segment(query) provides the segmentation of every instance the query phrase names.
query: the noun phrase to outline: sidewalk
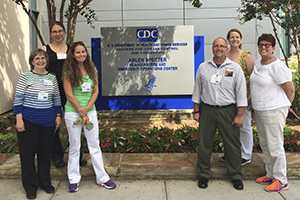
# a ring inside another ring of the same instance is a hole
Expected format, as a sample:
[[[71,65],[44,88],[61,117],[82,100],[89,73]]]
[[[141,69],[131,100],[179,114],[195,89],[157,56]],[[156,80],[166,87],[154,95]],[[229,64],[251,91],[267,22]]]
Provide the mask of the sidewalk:
[[[207,189],[199,189],[195,181],[189,180],[137,180],[133,181],[123,180],[116,180],[118,187],[112,191],[107,190],[96,185],[94,180],[85,178],[81,181],[80,190],[76,193],[70,193],[67,191],[68,183],[65,181],[54,180],[53,184],[56,188],[56,192],[53,194],[46,194],[44,191],[38,190],[37,197],[38,200],[98,200],[102,199],[111,200],[300,200],[300,192],[299,190],[300,180],[290,180],[289,185],[289,190],[278,193],[269,193],[264,191],[262,185],[259,185],[249,180],[244,182],[245,186],[245,190],[239,191],[234,189],[229,182],[221,180],[211,180]],[[0,195],[2,200],[21,200],[26,199],[20,180],[16,179],[0,179]]]
[[[47,194],[39,189],[37,199],[46,200],[71,200],[82,199],[97,200],[101,199],[124,200],[180,200],[184,199],[191,200],[285,200],[300,200],[300,153],[287,153],[288,162],[289,190],[278,193],[268,193],[263,190],[263,186],[257,184],[253,181],[256,177],[264,174],[263,162],[261,158],[261,154],[254,154],[252,163],[242,168],[245,179],[245,189],[242,191],[235,190],[227,179],[224,164],[220,159],[223,154],[213,154],[212,159],[212,170],[214,179],[210,180],[208,188],[204,190],[197,187],[195,170],[197,155],[195,154],[176,153],[166,154],[122,154],[116,153],[114,154],[104,153],[104,160],[106,168],[109,173],[114,179],[118,185],[117,189],[113,191],[109,191],[103,188],[99,188],[95,183],[95,179],[90,160],[86,153],[85,157],[88,161],[87,166],[81,168],[82,179],[79,192],[70,194],[67,190],[68,184],[66,177],[66,168],[61,169],[51,168],[53,180],[53,184],[56,188],[55,194]],[[11,154],[0,154],[0,193],[1,199],[10,200],[16,200],[25,199],[25,194],[20,179],[20,170],[19,155]]]
[[[192,180],[196,179],[196,167],[197,155],[193,153],[186,154],[188,153],[141,154],[104,153],[104,158],[105,166],[109,174],[115,178],[124,180],[133,179],[161,179],[165,180],[172,179]],[[0,178],[20,178],[20,168],[19,155],[14,155],[0,154]],[[245,179],[253,180],[257,177],[265,174],[263,162],[260,154],[254,153],[252,163],[242,168],[242,172]],[[287,153],[288,167],[288,173],[289,179],[300,179],[300,153]],[[212,172],[213,178],[220,179],[226,179],[226,171],[224,166],[224,162],[221,161],[222,154],[213,154],[212,159]],[[87,153],[85,157],[88,161],[87,166],[81,168],[81,173],[83,177],[93,177],[94,173]],[[51,171],[52,178],[53,177],[61,180],[66,178],[66,168],[58,169],[52,166]]]

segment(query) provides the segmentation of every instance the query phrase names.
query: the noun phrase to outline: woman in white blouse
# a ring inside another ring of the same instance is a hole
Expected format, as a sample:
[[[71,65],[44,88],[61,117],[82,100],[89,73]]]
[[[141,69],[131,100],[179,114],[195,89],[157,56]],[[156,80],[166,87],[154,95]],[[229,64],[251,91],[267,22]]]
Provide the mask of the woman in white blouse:
[[[276,41],[272,34],[262,34],[258,39],[258,51],[261,57],[261,59],[256,60],[253,72],[250,78],[250,87],[252,104],[255,114],[255,119],[261,147],[263,152],[266,172],[266,175],[256,179],[256,182],[260,184],[268,184],[264,189],[269,192],[277,192],[288,189],[286,159],[284,147],[284,142],[283,131],[288,113],[289,108],[294,98],[295,92],[292,80],[292,74],[289,68],[280,60],[276,57],[274,55]]]

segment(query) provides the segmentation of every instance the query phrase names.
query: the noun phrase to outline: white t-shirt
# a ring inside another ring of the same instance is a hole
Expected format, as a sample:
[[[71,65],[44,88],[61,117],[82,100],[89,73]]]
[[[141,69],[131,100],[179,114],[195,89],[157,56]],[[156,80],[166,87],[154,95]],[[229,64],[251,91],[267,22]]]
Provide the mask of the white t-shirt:
[[[271,110],[283,107],[289,107],[291,104],[286,94],[280,85],[287,82],[292,81],[292,74],[290,69],[286,66],[284,62],[283,62],[278,59],[271,63],[266,65],[261,64],[260,59],[255,62],[255,65],[253,71],[250,77],[250,83],[251,99],[252,105],[254,110],[262,111]]]

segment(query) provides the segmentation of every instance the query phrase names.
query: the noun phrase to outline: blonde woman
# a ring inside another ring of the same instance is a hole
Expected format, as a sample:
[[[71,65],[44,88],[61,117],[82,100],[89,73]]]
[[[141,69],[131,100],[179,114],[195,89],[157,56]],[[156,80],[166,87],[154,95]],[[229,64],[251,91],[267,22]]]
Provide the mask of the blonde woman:
[[[241,166],[247,165],[247,164],[251,163],[252,154],[253,146],[253,135],[251,123],[252,123],[251,109],[250,94],[250,85],[249,81],[251,72],[253,68],[254,60],[250,53],[250,52],[242,50],[242,33],[237,29],[230,29],[227,34],[227,39],[229,42],[230,48],[227,54],[227,57],[232,60],[239,64],[243,70],[245,76],[247,87],[248,107],[245,112],[243,125],[240,128],[241,155],[242,160],[241,161]]]

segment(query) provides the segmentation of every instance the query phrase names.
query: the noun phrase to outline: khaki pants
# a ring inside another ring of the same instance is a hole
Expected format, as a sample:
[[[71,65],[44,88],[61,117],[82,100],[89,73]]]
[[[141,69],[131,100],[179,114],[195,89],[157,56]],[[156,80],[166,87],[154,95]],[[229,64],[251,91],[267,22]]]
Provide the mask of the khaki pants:
[[[236,114],[236,106],[232,105],[224,107],[214,107],[203,104],[201,104],[200,129],[199,145],[198,156],[198,177],[210,178],[210,161],[213,145],[214,135],[217,129],[220,131],[223,141],[224,145],[225,161],[225,165],[227,169],[227,173],[232,180],[236,180],[241,179],[241,156],[240,133],[240,129],[232,125],[233,120]]]
[[[280,180],[282,184],[286,184],[288,182],[287,177],[287,172],[286,159],[284,147],[284,143],[283,130],[285,125],[286,119],[288,112],[288,107],[286,107],[268,111],[255,111],[255,116],[257,129],[261,148],[263,152],[266,172],[268,177],[274,178]]]

